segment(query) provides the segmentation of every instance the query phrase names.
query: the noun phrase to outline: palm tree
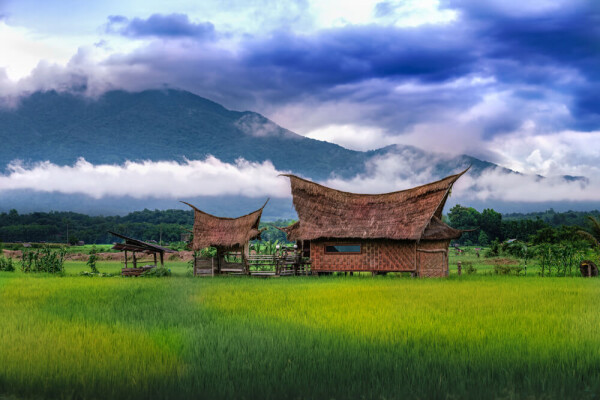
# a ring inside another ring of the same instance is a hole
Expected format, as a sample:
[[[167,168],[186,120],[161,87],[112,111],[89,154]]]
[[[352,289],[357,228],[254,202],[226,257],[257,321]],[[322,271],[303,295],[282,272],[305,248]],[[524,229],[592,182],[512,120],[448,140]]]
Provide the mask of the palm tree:
[[[600,220],[592,216],[587,217],[590,222],[591,232],[580,230],[577,233],[587,239],[598,247],[600,248]]]

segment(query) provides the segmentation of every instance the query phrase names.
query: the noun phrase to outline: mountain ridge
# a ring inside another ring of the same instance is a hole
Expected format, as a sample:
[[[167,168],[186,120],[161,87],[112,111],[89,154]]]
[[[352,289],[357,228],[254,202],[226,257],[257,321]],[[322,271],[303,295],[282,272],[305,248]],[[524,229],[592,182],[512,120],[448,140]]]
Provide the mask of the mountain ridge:
[[[230,164],[240,157],[252,162],[271,161],[278,170],[298,173],[313,179],[321,180],[333,175],[348,178],[365,172],[365,164],[376,157],[407,152],[424,157],[439,156],[411,146],[394,145],[366,152],[347,149],[336,144],[305,137],[282,127],[257,112],[230,110],[215,102],[185,91],[169,89],[137,92],[110,91],[94,99],[71,93],[51,91],[34,93],[22,99],[16,107],[9,109],[0,109],[0,137],[5,145],[0,148],[0,164],[5,168],[9,162],[18,159],[26,162],[48,161],[60,165],[72,165],[81,157],[93,164],[119,164],[128,161],[156,161],[194,159],[204,159],[210,155]],[[434,167],[435,174],[441,176],[452,172],[445,163],[449,159],[455,167],[473,164],[475,173],[496,165],[467,155],[445,158],[443,163]]]

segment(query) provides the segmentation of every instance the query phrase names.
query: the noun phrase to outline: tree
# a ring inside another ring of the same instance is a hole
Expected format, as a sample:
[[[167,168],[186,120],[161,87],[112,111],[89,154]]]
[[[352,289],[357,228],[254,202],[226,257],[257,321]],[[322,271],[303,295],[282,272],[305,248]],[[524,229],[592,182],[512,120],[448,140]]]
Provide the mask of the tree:
[[[480,226],[481,230],[485,232],[488,238],[502,240],[502,215],[494,210],[492,209],[484,209],[480,217]]]
[[[596,218],[592,216],[588,216],[588,219],[590,227],[590,232],[583,230],[579,230],[576,232],[586,239],[593,243],[596,247],[600,247],[600,218]]]
[[[467,208],[458,204],[451,208],[448,214],[449,221],[451,226],[457,229],[470,229],[477,228],[480,224],[481,214],[475,209],[471,207]],[[477,241],[478,236],[478,232],[465,232],[459,241],[459,243],[464,243],[469,244]]]
[[[478,244],[482,246],[487,246],[489,243],[489,239],[487,234],[482,230],[481,230],[478,237]]]

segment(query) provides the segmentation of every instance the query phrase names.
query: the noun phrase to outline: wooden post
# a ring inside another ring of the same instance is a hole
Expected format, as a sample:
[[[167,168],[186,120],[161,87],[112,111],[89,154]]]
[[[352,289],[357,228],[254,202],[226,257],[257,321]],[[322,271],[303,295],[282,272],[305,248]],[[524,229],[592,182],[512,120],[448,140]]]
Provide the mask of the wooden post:
[[[137,262],[136,253],[134,250],[132,257],[133,264],[133,268],[137,268]]]
[[[153,253],[154,259],[154,265],[157,266],[157,257],[156,253]]]
[[[160,252],[160,259],[161,267],[164,267],[164,256],[163,252]]]
[[[458,261],[457,264],[458,275],[460,276],[462,273],[462,265],[461,261]]]
[[[126,268],[128,267],[127,254],[127,250],[125,250],[124,253],[124,267]]]

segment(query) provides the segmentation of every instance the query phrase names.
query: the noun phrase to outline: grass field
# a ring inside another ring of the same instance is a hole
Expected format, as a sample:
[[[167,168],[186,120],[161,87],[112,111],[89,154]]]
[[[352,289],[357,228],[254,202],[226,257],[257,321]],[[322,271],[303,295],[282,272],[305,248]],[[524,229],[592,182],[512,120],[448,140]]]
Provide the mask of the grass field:
[[[339,399],[448,398],[597,398],[600,394],[600,312],[600,279],[553,278],[477,275],[436,279],[416,279],[397,277],[339,277],[259,279],[241,277],[187,278],[185,263],[169,263],[175,275],[169,278],[76,277],[86,263],[68,262],[66,277],[0,272],[0,396],[11,398],[315,398]],[[101,272],[119,272],[119,262],[99,262]]]

